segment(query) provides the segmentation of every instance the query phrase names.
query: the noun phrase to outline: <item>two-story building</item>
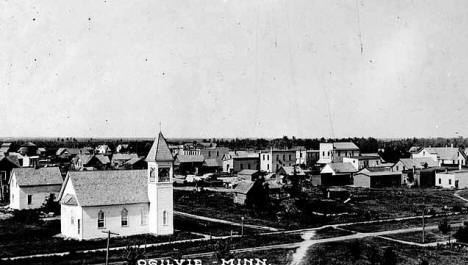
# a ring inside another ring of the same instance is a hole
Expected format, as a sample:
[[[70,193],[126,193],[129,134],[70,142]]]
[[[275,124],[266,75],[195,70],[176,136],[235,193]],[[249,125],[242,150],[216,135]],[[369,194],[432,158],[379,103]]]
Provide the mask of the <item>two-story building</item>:
[[[276,173],[281,167],[286,166],[290,167],[296,165],[297,160],[295,155],[297,154],[295,149],[271,149],[267,151],[260,151],[260,170],[267,172],[272,172]]]
[[[318,164],[326,164],[330,163],[343,162],[343,157],[351,157],[360,156],[360,150],[354,143],[350,142],[336,142],[332,143],[320,143],[319,152],[319,159]]]

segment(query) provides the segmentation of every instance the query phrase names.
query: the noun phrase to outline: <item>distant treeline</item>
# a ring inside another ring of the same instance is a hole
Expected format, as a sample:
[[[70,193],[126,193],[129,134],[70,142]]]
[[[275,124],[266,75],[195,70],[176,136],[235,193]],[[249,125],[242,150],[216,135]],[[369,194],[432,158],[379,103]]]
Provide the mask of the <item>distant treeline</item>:
[[[256,139],[237,138],[233,139],[219,139],[215,138],[211,139],[167,139],[171,143],[176,144],[208,142],[215,143],[219,146],[227,147],[232,150],[265,150],[271,148],[287,149],[301,146],[308,150],[313,149],[318,150],[320,142],[354,142],[360,149],[362,153],[379,153],[387,162],[394,162],[403,157],[409,157],[408,151],[412,146],[431,147],[453,146],[463,148],[468,145],[468,138],[458,137],[460,138],[420,138],[384,139],[378,139],[370,137],[366,138],[336,138],[332,139],[320,138],[313,138],[307,139],[285,136],[281,138],[271,139],[260,138]],[[68,137],[62,138],[28,138],[2,139],[1,142],[9,142],[13,144],[14,150],[30,140],[38,147],[45,147],[49,154],[61,147],[76,148],[90,147],[94,148],[100,144],[107,144],[113,151],[120,144],[124,143],[129,144],[129,151],[144,155],[148,152],[154,139],[142,138],[78,138]]]

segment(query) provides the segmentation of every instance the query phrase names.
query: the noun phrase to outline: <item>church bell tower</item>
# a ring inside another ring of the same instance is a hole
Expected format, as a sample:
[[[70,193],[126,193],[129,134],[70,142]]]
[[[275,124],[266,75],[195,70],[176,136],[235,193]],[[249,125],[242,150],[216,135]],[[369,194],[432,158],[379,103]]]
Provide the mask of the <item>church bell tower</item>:
[[[174,158],[161,131],[155,140],[147,156],[146,160],[148,164],[147,176],[148,180],[148,188],[149,208],[148,217],[149,233],[160,235],[166,235],[173,234],[173,167]]]

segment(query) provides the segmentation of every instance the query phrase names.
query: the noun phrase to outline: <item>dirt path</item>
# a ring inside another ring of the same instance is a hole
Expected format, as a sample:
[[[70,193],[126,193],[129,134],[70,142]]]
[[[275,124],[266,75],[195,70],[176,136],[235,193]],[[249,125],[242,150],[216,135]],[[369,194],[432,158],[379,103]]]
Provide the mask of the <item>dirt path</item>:
[[[213,222],[225,224],[236,226],[240,226],[239,227],[243,226],[246,228],[258,229],[262,230],[273,231],[280,231],[280,229],[271,227],[254,225],[248,224],[244,224],[225,220],[213,218],[202,216],[186,213],[184,212],[174,211],[174,214],[200,220],[208,221]]]
[[[463,202],[468,202],[468,199],[465,198],[460,195],[460,192],[463,190],[457,190],[454,194],[455,197],[459,199],[465,201]]]

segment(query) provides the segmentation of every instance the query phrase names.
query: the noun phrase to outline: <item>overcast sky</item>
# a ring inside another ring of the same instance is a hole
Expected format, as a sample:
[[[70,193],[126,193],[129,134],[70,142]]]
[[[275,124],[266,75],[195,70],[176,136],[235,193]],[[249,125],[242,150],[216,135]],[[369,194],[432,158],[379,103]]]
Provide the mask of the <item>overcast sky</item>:
[[[268,1],[236,0],[219,1],[213,0],[130,1],[126,0],[32,1],[11,0],[0,2],[0,136],[80,136],[103,137],[152,136],[158,132],[160,121],[166,137],[278,137],[284,135],[300,137],[337,137],[360,136],[389,137],[424,136],[468,136],[468,1],[426,0],[403,1],[335,0],[331,1],[295,0]]]

